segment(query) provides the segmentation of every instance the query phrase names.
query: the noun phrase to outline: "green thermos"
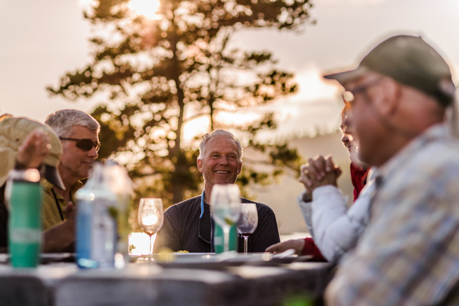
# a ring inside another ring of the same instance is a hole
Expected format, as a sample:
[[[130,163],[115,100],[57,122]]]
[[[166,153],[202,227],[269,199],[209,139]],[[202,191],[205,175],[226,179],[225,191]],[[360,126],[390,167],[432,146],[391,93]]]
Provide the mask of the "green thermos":
[[[9,201],[9,222],[8,226],[9,238],[9,249],[11,265],[16,268],[24,268],[35,267],[38,265],[41,248],[42,232],[41,218],[42,198],[42,189],[40,185],[40,174],[38,170],[34,169],[29,169],[25,170],[13,170],[10,174],[7,190],[7,197]]]

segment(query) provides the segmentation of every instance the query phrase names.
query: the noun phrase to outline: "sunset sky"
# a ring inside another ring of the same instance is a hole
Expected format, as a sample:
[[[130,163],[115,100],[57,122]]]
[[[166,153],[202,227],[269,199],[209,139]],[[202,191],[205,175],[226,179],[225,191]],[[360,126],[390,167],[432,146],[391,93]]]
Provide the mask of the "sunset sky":
[[[281,120],[281,136],[301,135],[311,133],[318,127],[323,130],[330,130],[337,127],[341,105],[338,98],[339,88],[329,83],[324,83],[321,78],[322,72],[357,65],[359,60],[378,42],[394,34],[410,34],[421,35],[436,48],[449,62],[455,74],[456,83],[459,69],[459,41],[456,34],[459,29],[459,0],[315,0],[310,14],[318,23],[305,27],[301,33],[270,30],[253,30],[240,33],[233,41],[233,45],[249,50],[270,50],[279,61],[278,66],[296,73],[300,91],[297,95],[279,102],[269,107],[278,113]],[[49,85],[57,86],[60,77],[66,72],[84,67],[90,60],[90,48],[87,40],[90,34],[89,24],[83,19],[82,8],[90,0],[24,0],[18,1],[0,0],[0,37],[2,41],[0,51],[0,113],[10,113],[17,116],[26,116],[43,121],[48,114],[58,109],[73,108],[90,111],[98,101],[87,101],[69,102],[59,97],[50,97],[44,88]]]

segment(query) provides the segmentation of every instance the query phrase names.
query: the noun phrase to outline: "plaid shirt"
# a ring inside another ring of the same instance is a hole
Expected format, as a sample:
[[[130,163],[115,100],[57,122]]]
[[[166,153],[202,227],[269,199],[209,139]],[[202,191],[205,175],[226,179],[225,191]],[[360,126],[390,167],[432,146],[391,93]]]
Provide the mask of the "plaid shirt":
[[[380,169],[381,178],[378,190],[372,201],[371,216],[370,222],[355,250],[348,255],[342,262],[338,272],[326,291],[326,299],[329,305],[429,305],[443,301],[459,279],[459,148],[456,141],[452,141],[445,125],[436,125],[410,143]]]

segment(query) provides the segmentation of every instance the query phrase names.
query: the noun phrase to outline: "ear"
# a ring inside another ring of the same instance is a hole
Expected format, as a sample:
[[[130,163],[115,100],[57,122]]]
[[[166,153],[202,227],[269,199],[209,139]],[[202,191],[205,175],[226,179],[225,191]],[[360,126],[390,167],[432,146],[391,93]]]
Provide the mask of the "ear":
[[[202,173],[203,173],[202,164],[202,160],[198,159],[197,160],[197,164],[198,170]]]
[[[379,113],[382,115],[390,117],[395,113],[399,105],[400,91],[401,89],[397,82],[390,78],[386,77],[381,81],[380,86],[374,88],[374,90],[372,93],[372,100]]]
[[[238,168],[238,176],[240,174],[242,167],[242,162],[240,162]]]

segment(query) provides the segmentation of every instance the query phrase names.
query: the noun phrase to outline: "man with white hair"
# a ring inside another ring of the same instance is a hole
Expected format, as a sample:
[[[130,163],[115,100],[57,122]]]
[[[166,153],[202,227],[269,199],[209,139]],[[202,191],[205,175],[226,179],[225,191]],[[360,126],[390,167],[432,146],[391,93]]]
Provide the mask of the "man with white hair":
[[[98,152],[100,145],[98,137],[100,130],[100,125],[92,116],[82,111],[70,109],[56,111],[56,112],[48,116],[45,122],[48,125],[55,131],[62,143],[63,153],[58,166],[58,170],[63,182],[65,189],[59,188],[49,184],[44,185],[45,195],[43,210],[43,229],[45,230],[60,223],[66,219],[65,211],[69,202],[74,202],[74,194],[83,185],[81,181],[89,176],[91,170],[94,162],[98,156]]]
[[[197,165],[205,180],[205,189],[201,195],[174,205],[165,211],[165,218],[163,226],[159,232],[155,241],[154,252],[158,252],[165,247],[173,251],[185,250],[189,252],[215,252],[212,236],[212,222],[210,212],[210,201],[212,189],[215,184],[234,184],[241,170],[242,164],[242,148],[240,143],[230,132],[223,130],[216,130],[211,133],[205,134],[200,144],[200,154],[197,161]],[[249,238],[248,252],[263,252],[269,246],[280,241],[275,216],[271,208],[264,204],[256,203],[258,214],[258,225],[255,231]],[[243,240],[239,236],[238,251],[243,252]],[[242,203],[255,203],[246,199],[241,198]]]
[[[434,305],[457,304],[455,287],[459,280],[459,189],[457,183],[459,168],[459,146],[445,122],[445,115],[454,104],[455,88],[448,65],[436,50],[419,37],[400,35],[385,40],[364,57],[357,69],[326,75],[325,78],[337,80],[347,91],[343,95],[344,100],[352,104],[352,121],[360,143],[359,157],[367,164],[378,167],[377,190],[371,200],[369,223],[355,249],[342,261],[337,273],[326,291],[327,305]]]

